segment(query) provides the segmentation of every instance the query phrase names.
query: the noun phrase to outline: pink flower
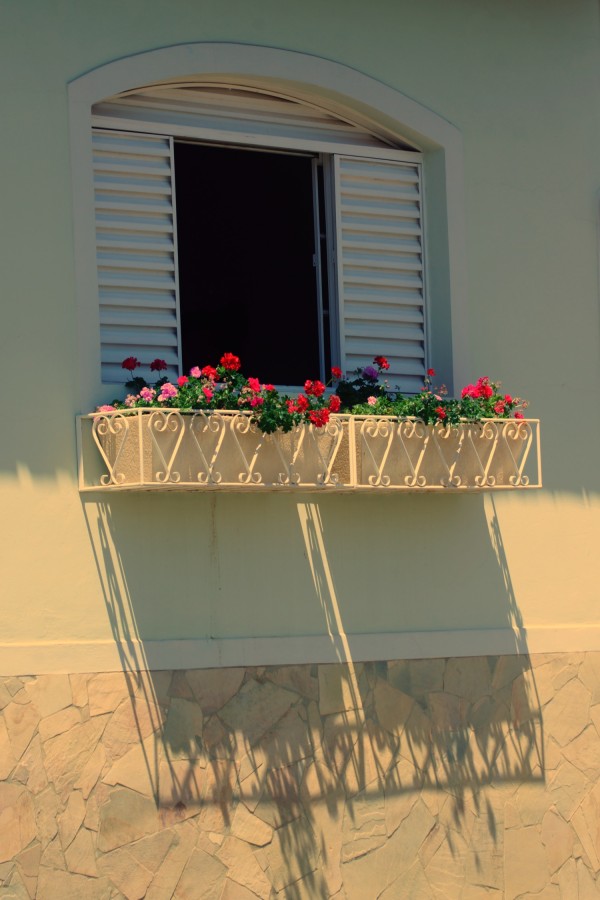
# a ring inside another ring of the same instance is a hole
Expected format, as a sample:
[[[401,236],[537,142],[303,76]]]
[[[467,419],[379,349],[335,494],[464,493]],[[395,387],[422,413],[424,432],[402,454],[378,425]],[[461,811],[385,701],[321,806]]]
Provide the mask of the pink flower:
[[[505,411],[505,402],[503,401],[499,401],[493,406],[494,412],[498,415],[502,415]]]
[[[199,367],[195,366],[191,368],[190,372],[190,376],[196,378],[200,378],[201,376],[201,371]]]
[[[209,401],[213,398],[214,392],[209,387],[205,385],[202,389],[204,395],[207,401]]]
[[[264,402],[264,398],[255,394],[251,399],[250,402],[251,407],[261,406]]]
[[[163,402],[176,396],[177,394],[177,388],[171,383],[167,382],[161,386],[161,392],[158,397],[159,402]]]
[[[479,395],[478,388],[472,384],[469,384],[462,389],[461,395],[463,398],[468,396],[476,399]]]
[[[139,395],[128,394],[126,397],[124,402],[125,406],[130,407],[134,407],[135,403],[139,397]]]
[[[518,411],[517,410],[514,414],[515,419],[523,419],[524,417],[522,412]]]
[[[112,405],[108,404],[104,404],[104,405],[97,406],[97,412],[110,412],[115,411],[116,408]]]
[[[262,387],[263,390],[268,392],[272,392],[276,390],[276,389],[274,385],[269,383],[270,384],[263,384]]]
[[[504,400],[507,405],[512,405],[513,401],[513,399],[510,394],[506,394],[504,397]]]
[[[377,402],[377,398],[374,396],[369,396],[367,400],[368,405],[373,406],[375,406]]]
[[[188,377],[184,375],[178,377],[177,382],[180,387],[184,386],[188,381]]]
[[[248,385],[252,391],[256,393],[260,392],[261,388],[259,380],[256,378],[248,378]]]
[[[146,400],[144,401],[150,402],[155,398],[156,392],[155,390],[149,387],[145,387],[141,389],[140,394],[141,399]]]

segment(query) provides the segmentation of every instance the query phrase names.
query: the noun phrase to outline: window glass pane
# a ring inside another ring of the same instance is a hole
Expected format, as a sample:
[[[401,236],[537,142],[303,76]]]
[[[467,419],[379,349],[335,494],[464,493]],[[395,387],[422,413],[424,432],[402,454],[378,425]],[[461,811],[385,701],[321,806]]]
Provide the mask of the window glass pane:
[[[186,373],[192,365],[215,364],[226,350],[240,356],[245,374],[278,384],[302,384],[304,379],[318,377],[319,370],[316,274],[314,263],[314,221],[311,158],[307,157],[180,143],[175,144],[175,172],[183,367]]]

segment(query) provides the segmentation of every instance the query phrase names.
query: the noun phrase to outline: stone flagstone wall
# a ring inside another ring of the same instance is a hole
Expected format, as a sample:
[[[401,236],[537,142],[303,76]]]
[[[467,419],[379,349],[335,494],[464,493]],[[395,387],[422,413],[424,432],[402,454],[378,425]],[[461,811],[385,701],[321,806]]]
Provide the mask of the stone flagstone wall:
[[[0,678],[0,897],[50,900],[127,898],[131,900],[250,900],[266,898],[526,898],[581,900],[600,896],[600,653],[519,657],[477,657],[362,664]]]

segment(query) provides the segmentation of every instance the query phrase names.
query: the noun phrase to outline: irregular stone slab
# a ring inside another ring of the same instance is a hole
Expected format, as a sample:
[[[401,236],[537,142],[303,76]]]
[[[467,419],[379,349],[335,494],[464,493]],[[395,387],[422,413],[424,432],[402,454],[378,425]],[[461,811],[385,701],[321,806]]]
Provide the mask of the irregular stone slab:
[[[363,702],[358,685],[364,667],[360,664],[355,666],[351,664],[323,664],[318,666],[319,704],[319,709],[322,716],[354,709],[362,709]]]
[[[302,814],[302,807],[300,799],[300,788],[301,768],[296,764],[289,767],[268,771],[262,796],[254,811],[256,815],[275,829],[297,818]]]
[[[16,766],[17,758],[13,752],[12,746],[10,741],[6,724],[3,718],[0,716],[0,781],[5,780]]]
[[[69,675],[70,684],[72,696],[72,704],[80,708],[88,706],[89,700],[87,689],[87,684],[90,677],[88,674],[82,674],[77,673]]]
[[[44,745],[44,754],[46,770],[49,779],[59,792],[68,792],[73,786],[80,776],[99,740],[106,725],[106,717],[96,717],[73,727],[67,732],[47,740]]]
[[[44,847],[54,838],[57,833],[58,828],[57,819],[61,806],[60,801],[53,788],[49,786],[34,797],[34,805],[37,835],[39,839]]]
[[[600,703],[600,653],[587,653],[579,669],[578,676],[587,689],[590,691],[592,705]]]
[[[493,815],[493,811],[489,807],[486,815],[482,809],[480,815],[476,817],[470,837],[468,850],[465,861],[465,877],[467,885],[502,892],[504,887],[504,869],[502,833],[502,823]]]
[[[469,709],[469,702],[462,698],[450,693],[439,692],[429,693],[428,700],[428,705],[431,722],[431,726],[434,731],[458,731],[465,726]]]
[[[285,714],[295,700],[294,694],[269,682],[261,683],[251,679],[245,683],[240,690],[220,711],[220,718],[232,729],[241,733],[248,744],[252,746]]]
[[[572,855],[574,843],[574,835],[572,829],[556,811],[551,809],[546,812],[542,821],[541,837],[547,853],[549,868],[552,873],[556,872]]]
[[[42,852],[41,843],[37,842],[16,856],[16,860],[23,875],[28,877],[37,879]]]
[[[242,668],[221,668],[219,669],[188,670],[186,674],[187,681],[203,713],[209,715],[218,711],[236,694],[242,683],[246,671]]]
[[[157,809],[153,801],[125,788],[117,788],[112,791],[107,801],[100,808],[98,843],[98,849],[104,853],[139,839],[158,830],[160,825]]]
[[[41,866],[51,869],[66,871],[66,863],[60,842],[60,840],[57,835],[46,847],[43,851],[40,862]]]
[[[256,895],[240,884],[227,878],[225,881],[223,890],[220,897],[220,900],[255,900]]]
[[[34,734],[40,719],[40,713],[34,703],[27,703],[23,705],[12,702],[4,710],[4,718],[13,754],[18,760],[26,749]]]
[[[597,784],[586,796],[571,818],[571,824],[574,829],[587,857],[587,861],[596,875],[600,872],[600,784]]]
[[[81,828],[65,853],[65,859],[69,871],[75,873],[91,877],[98,877],[98,870],[92,833],[85,828]]]
[[[10,874],[6,883],[6,887],[2,887],[2,900],[29,900],[32,895],[31,891],[27,885],[30,880],[23,876],[16,865]]]
[[[40,737],[42,741],[64,732],[81,722],[81,716],[78,709],[71,706],[57,712],[46,718],[41,719],[38,728]]]
[[[355,711],[349,711],[342,714],[336,714],[326,717],[323,728],[322,745],[324,760],[338,776],[341,776],[351,753],[359,738],[360,731],[362,727],[362,721]]]
[[[334,896],[342,886],[341,864],[342,834],[344,815],[344,793],[339,780],[322,762],[316,762],[307,766],[304,772],[301,788],[301,799],[307,817],[315,836],[316,846],[324,848],[319,864],[319,871],[324,880],[323,896]]]
[[[106,754],[103,745],[99,743],[87,761],[74,785],[75,788],[80,789],[84,799],[87,799],[98,780],[106,761]]]
[[[369,852],[385,843],[387,839],[387,834],[383,794],[378,797],[370,793],[357,795],[346,809],[343,822],[341,862],[347,862]]]
[[[157,735],[152,734],[139,744],[134,744],[131,749],[118,759],[103,776],[103,782],[112,785],[120,784],[147,796],[154,796],[158,790],[159,771],[160,763],[164,757],[162,743]]]
[[[410,694],[415,698],[421,698],[432,692],[443,692],[444,675],[446,663],[445,659],[423,659],[421,660],[410,660],[408,664],[410,680]]]
[[[585,729],[589,722],[591,697],[589,692],[579,680],[573,679],[564,686],[544,708],[544,724],[547,734],[552,735],[560,746],[564,747],[572,741]]]
[[[595,782],[600,778],[600,737],[594,725],[590,725],[585,729],[563,749],[563,756],[581,771],[590,781]]]
[[[577,880],[578,900],[597,900],[598,894],[598,889],[592,874],[586,866],[582,859],[578,859],[576,864],[577,872]]]
[[[288,766],[295,762],[313,756],[313,749],[307,724],[301,718],[296,709],[291,709],[261,738],[260,745],[271,768],[278,768]]]
[[[554,777],[547,787],[552,800],[559,812],[566,821],[570,820],[575,810],[581,802],[588,788],[588,781],[581,771],[565,760],[558,768]]]
[[[81,875],[59,870],[53,870],[43,866],[40,870],[38,885],[38,896],[42,898],[66,900],[107,900],[111,895],[110,883],[104,878],[89,878]]]
[[[36,827],[34,805],[29,792],[21,785],[4,782],[0,784],[0,863],[10,860],[27,847],[36,836]]]
[[[319,688],[318,683],[318,679],[311,674],[311,665],[287,665],[274,668],[267,671],[266,677],[275,684],[292,691],[312,700],[318,700]]]
[[[213,783],[211,773],[204,762],[185,759],[162,762],[159,770],[158,787],[158,801],[163,824],[167,824],[171,821],[180,821],[198,814],[207,801],[207,795]],[[177,816],[173,817],[165,816],[166,810],[176,810]]]
[[[414,699],[401,691],[393,687],[385,681],[379,680],[374,690],[375,710],[376,718],[381,726],[394,735],[401,735],[415,704]]]
[[[560,890],[562,898],[578,897],[578,888],[577,867],[575,859],[569,859],[562,867],[555,878]]]
[[[87,683],[87,689],[90,715],[95,716],[115,711],[125,699],[129,699],[133,691],[131,677],[122,672],[102,673],[92,676]]]
[[[410,900],[429,900],[433,895],[431,886],[418,859],[411,867],[385,889],[377,900],[403,900],[403,898],[410,898]],[[477,900],[481,900],[481,894],[478,894]]]
[[[444,691],[474,702],[481,697],[491,693],[491,673],[487,657],[479,656],[478,657],[452,658],[447,661],[444,677]]]
[[[243,841],[233,836],[225,837],[221,847],[217,853],[217,857],[228,869],[228,878],[246,887],[262,900],[269,900],[271,893],[271,882],[261,868],[251,848]]]
[[[13,780],[26,784],[28,788],[33,794],[37,794],[48,785],[48,781],[44,764],[41,743],[39,736],[34,736],[21,758],[12,775]]]
[[[547,860],[538,829],[534,826],[505,830],[504,837],[505,895],[507,900],[511,900],[527,893],[539,893],[550,880],[550,873],[548,867]]]
[[[158,832],[150,837],[144,838],[128,846],[128,850],[131,854],[139,863],[152,872],[156,872],[162,864],[170,848],[177,839],[176,835],[174,831],[169,830],[167,831]]]
[[[204,831],[221,832],[228,830],[231,820],[231,810],[234,786],[236,782],[236,768],[232,762],[224,760],[214,760],[206,767],[206,789],[204,795],[204,803],[197,820],[198,827]]]
[[[169,833],[174,835],[174,841],[154,877],[147,892],[145,900],[162,900],[173,897],[175,889],[185,865],[190,857],[198,836],[196,828],[189,822],[184,822],[169,830]]]
[[[367,897],[378,897],[395,880],[414,864],[419,849],[434,825],[435,820],[423,802],[419,799],[409,814],[401,823],[389,840],[380,848],[342,865],[343,887],[348,900],[363,900]]]
[[[343,783],[347,796],[353,796],[369,785],[374,785],[374,789],[382,789],[394,755],[388,734],[372,721],[367,721],[366,725],[352,749],[345,766],[343,774]]]
[[[177,885],[174,896],[178,900],[214,900],[219,897],[227,874],[227,869],[219,860],[200,849],[193,850]]]
[[[98,859],[98,866],[102,874],[106,876],[128,900],[137,900],[144,897],[152,880],[153,873],[136,860],[126,847],[105,854]]]
[[[64,852],[72,841],[80,827],[84,819],[86,811],[85,804],[82,796],[79,791],[74,791],[69,795],[65,809],[58,817],[58,830],[63,850]]]
[[[40,675],[26,684],[27,702],[33,704],[37,709],[41,717],[47,717],[58,711],[72,705],[72,694],[68,675]]]
[[[202,747],[203,717],[202,710],[196,702],[179,698],[172,698],[164,729],[163,741],[168,757],[172,759],[192,759],[198,756]]]
[[[111,759],[115,759],[121,756],[134,745],[142,741],[162,726],[164,716],[161,708],[146,700],[134,697],[124,700],[110,718],[103,736],[103,742],[107,755]]]
[[[273,828],[256,816],[251,813],[243,803],[238,803],[231,825],[231,834],[249,843],[259,846],[264,846],[271,841],[273,834]]]
[[[287,887],[315,870],[319,859],[319,849],[316,844],[315,837],[306,819],[302,818],[285,825],[276,831],[270,844],[261,851],[264,855],[268,864],[267,874],[275,890],[282,891]]]
[[[463,837],[459,834],[453,832],[442,841],[425,868],[425,874],[430,885],[433,896],[439,895],[447,900],[458,900],[462,895],[465,882],[465,874],[467,855],[467,846]]]

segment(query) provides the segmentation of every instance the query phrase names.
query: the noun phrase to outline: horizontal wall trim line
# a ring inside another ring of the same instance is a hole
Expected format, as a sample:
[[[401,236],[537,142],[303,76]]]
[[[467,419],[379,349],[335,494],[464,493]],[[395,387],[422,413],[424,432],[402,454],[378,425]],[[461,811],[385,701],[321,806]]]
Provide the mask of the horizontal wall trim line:
[[[520,630],[510,628],[352,635],[236,638],[117,642],[113,640],[22,643],[0,643],[0,675],[25,675],[134,670],[151,670],[346,662],[349,656],[355,662],[407,659],[562,652],[600,651],[600,622],[569,626],[541,626]]]

